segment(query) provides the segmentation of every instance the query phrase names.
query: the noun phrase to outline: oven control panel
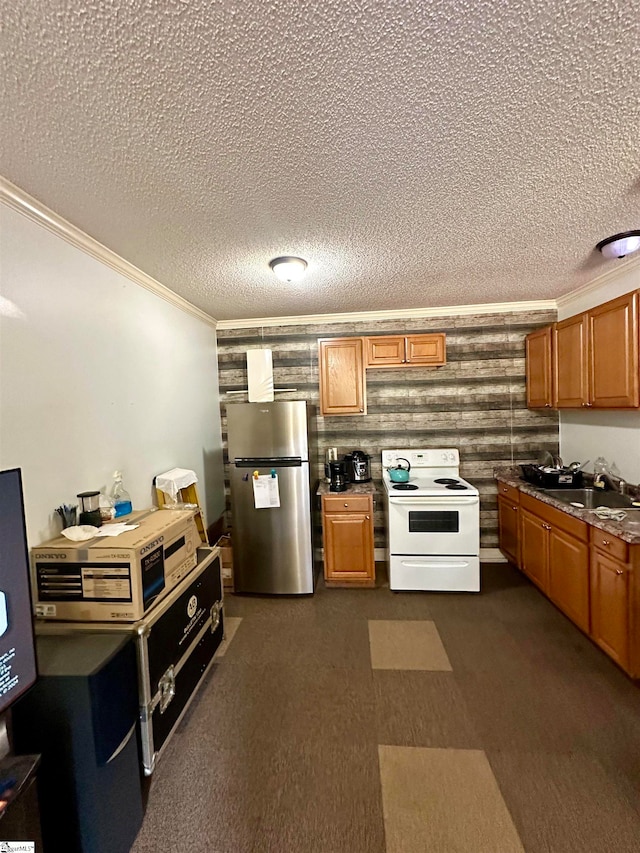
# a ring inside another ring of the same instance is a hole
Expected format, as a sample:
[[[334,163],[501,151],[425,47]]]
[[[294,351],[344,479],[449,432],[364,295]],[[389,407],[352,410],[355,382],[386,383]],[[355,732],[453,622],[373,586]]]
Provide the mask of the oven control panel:
[[[382,467],[395,467],[399,458],[408,461],[412,468],[435,468],[450,467],[457,468],[459,464],[459,451],[454,448],[447,448],[433,449],[398,449],[382,451]]]

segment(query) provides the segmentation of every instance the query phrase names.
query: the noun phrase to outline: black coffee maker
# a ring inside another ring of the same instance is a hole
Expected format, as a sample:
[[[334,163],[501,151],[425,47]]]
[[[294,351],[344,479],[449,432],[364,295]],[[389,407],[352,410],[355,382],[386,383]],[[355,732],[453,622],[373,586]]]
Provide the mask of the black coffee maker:
[[[330,491],[335,492],[342,492],[348,489],[348,485],[347,468],[344,460],[333,460],[328,463],[329,467],[330,486],[329,487]]]

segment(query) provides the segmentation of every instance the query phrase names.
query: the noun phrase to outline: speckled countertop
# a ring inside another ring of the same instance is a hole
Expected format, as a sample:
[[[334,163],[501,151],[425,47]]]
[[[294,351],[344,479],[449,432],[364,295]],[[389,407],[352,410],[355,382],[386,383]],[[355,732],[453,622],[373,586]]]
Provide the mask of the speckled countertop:
[[[319,495],[335,495],[339,496],[360,495],[367,495],[379,493],[383,490],[382,485],[372,481],[364,483],[350,483],[346,491],[340,492],[335,492],[330,490],[329,483],[324,480],[320,481],[316,494]]]
[[[592,510],[581,509],[553,498],[537,487],[524,481],[520,476],[518,469],[510,467],[494,469],[494,476],[499,480],[518,489],[523,493],[530,495],[547,504],[610,534],[616,536],[630,544],[640,544],[640,510],[634,510],[627,513],[627,517],[622,521],[605,520],[598,518]]]

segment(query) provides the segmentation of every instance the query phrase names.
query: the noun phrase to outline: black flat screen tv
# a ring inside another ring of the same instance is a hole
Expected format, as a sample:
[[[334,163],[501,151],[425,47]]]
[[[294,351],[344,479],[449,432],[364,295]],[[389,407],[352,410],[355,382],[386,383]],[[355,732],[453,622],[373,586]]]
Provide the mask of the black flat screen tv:
[[[0,471],[0,715],[36,681],[37,673],[32,614],[28,551],[25,522],[21,474],[20,469]]]

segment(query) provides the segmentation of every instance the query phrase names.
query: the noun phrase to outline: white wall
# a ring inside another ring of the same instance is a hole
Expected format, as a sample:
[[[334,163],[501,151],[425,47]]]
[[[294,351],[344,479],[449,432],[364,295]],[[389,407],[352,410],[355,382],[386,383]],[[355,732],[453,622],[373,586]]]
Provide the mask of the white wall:
[[[640,484],[640,411],[596,411],[560,411],[560,452],[564,462],[591,459],[586,470],[593,470],[593,462],[599,455],[611,462],[615,462],[623,477],[629,482]],[[599,287],[594,287],[584,292],[576,294],[575,298],[564,301],[558,310],[558,319],[562,320],[636,289],[640,287],[640,266],[636,263],[609,279]]]
[[[121,469],[135,509],[152,506],[152,477],[175,466],[196,470],[199,494],[210,524],[224,512],[224,496],[215,328],[144,288],[10,208],[0,205],[2,263],[0,276],[0,468],[22,467],[29,543],[31,547],[58,533],[60,525],[53,509],[63,503],[76,503],[77,492],[111,487],[113,470]]]

